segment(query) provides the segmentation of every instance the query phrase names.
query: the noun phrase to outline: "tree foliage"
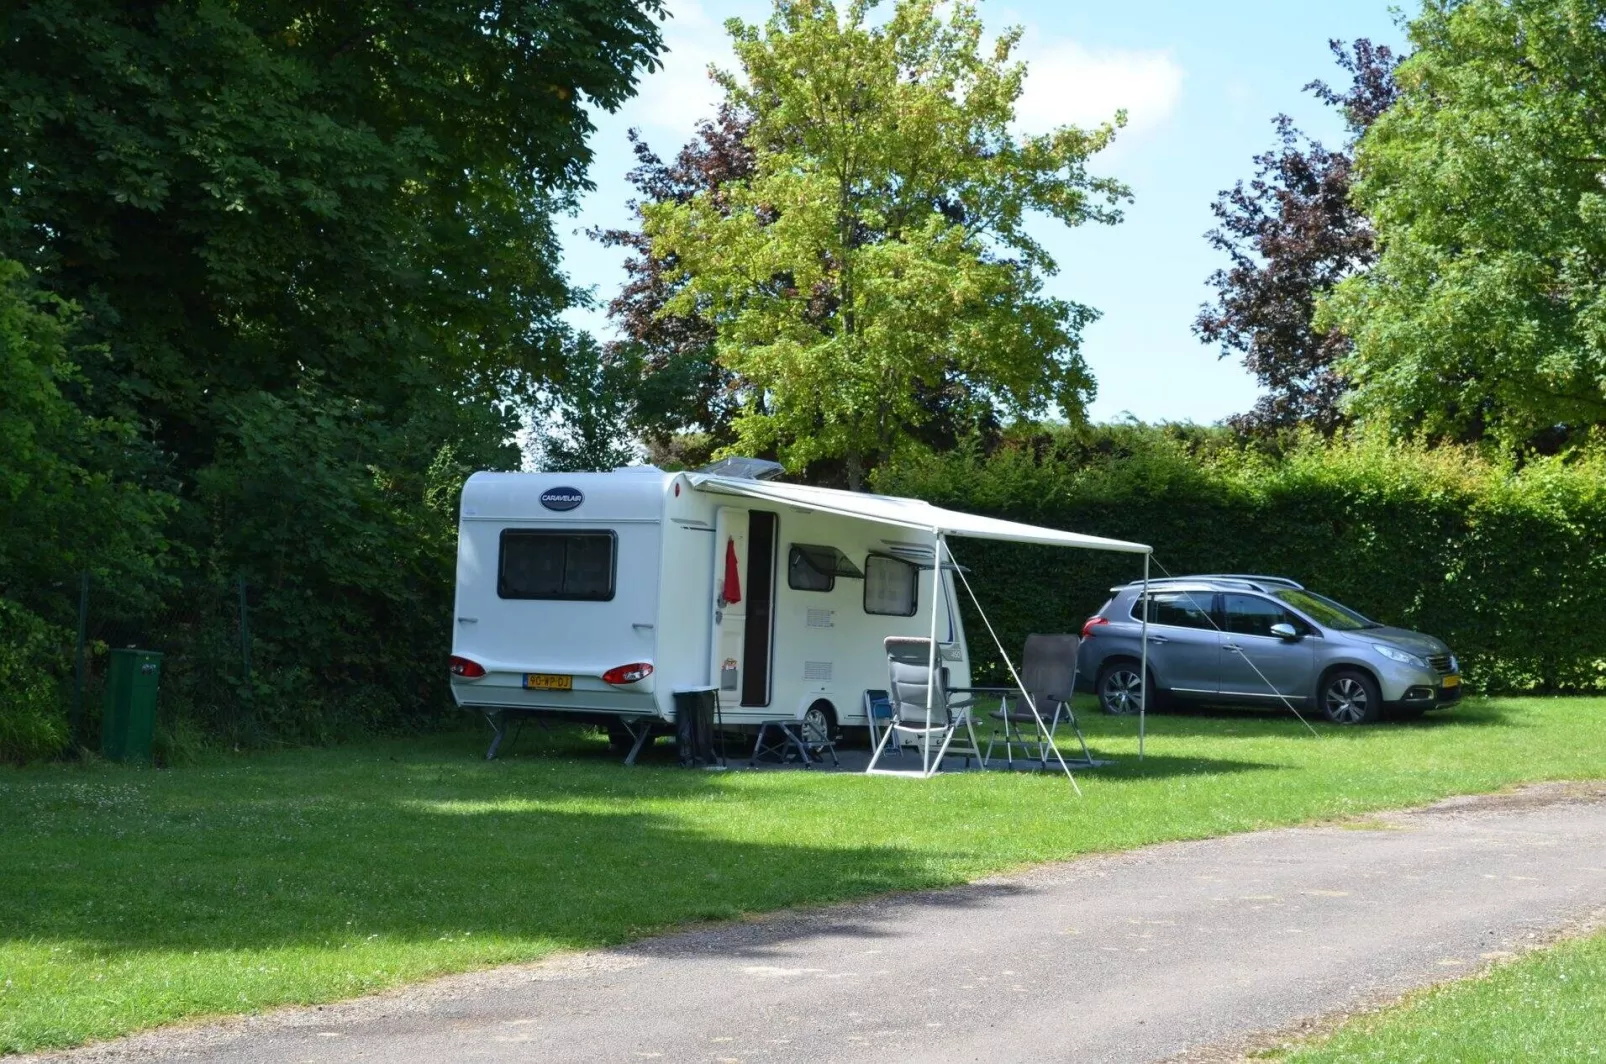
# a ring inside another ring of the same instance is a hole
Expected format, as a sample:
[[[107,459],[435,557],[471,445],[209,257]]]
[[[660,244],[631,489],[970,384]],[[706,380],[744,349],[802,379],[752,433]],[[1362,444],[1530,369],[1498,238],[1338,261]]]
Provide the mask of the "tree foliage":
[[[592,231],[592,235],[606,246],[628,249],[625,285],[609,305],[609,315],[641,360],[643,370],[632,418],[655,462],[675,461],[677,445],[694,434],[701,437],[701,452],[727,447],[736,439],[732,425],[745,389],[739,378],[718,360],[716,326],[694,307],[669,311],[668,304],[687,284],[674,254],[655,254],[651,237],[641,228]],[[746,143],[750,120],[726,103],[715,119],[700,121],[696,135],[666,164],[635,130],[629,134],[638,165],[627,175],[637,194],[629,205],[640,220],[649,204],[686,204],[701,194],[716,206],[724,202],[721,190],[729,182],[745,180],[753,175],[753,153]]]
[[[1342,279],[1369,266],[1374,256],[1372,229],[1365,216],[1350,202],[1353,142],[1392,104],[1396,94],[1393,72],[1398,60],[1389,49],[1362,39],[1347,47],[1337,40],[1330,44],[1340,66],[1350,77],[1350,84],[1342,93],[1317,80],[1305,88],[1342,112],[1352,138],[1341,150],[1331,150],[1300,132],[1286,114],[1274,119],[1279,146],[1255,157],[1255,177],[1221,193],[1212,208],[1221,226],[1206,235],[1212,246],[1230,256],[1231,266],[1210,276],[1217,293],[1216,302],[1201,309],[1193,328],[1203,341],[1218,345],[1222,357],[1238,355],[1267,391],[1250,412],[1231,420],[1240,431],[1259,432],[1305,424],[1329,434],[1344,421],[1340,401],[1348,388],[1335,367],[1351,348],[1342,330],[1313,323],[1317,302]]]
[[[1549,447],[1579,437],[1606,417],[1606,124],[1606,8],[1597,0],[1434,0],[1408,27],[1415,53],[1399,67],[1400,100],[1374,123],[1359,144],[1356,201],[1372,220],[1380,251],[1374,268],[1339,285],[1320,321],[1352,336],[1355,348],[1344,369],[1356,386],[1355,411],[1368,418],[1436,438],[1491,439],[1509,448]]]
[[[644,369],[640,348],[630,342],[601,346],[587,333],[578,333],[566,340],[563,375],[552,387],[540,411],[543,419],[538,433],[541,469],[549,471],[606,471],[630,464],[638,455],[631,437],[631,428],[637,422],[638,392]]]
[[[941,455],[902,456],[878,473],[877,487],[960,509],[1151,544],[1159,572],[1273,572],[1287,575],[1378,620],[1440,635],[1456,650],[1476,690],[1606,691],[1606,538],[1606,455],[1596,446],[1566,462],[1549,456],[1517,468],[1466,445],[1430,446],[1357,433],[1328,440],[1307,432],[1275,457],[1226,430],[1181,426],[1117,425],[1086,428],[1019,427],[988,455],[970,447]],[[964,541],[953,546],[1006,646],[1017,648],[1030,632],[1074,631],[1108,599],[1111,585],[1141,577],[1141,563],[1129,555],[1057,551],[1014,544]],[[1008,681],[988,641],[972,639],[977,678]]]
[[[75,410],[36,402],[26,416],[38,440],[79,422],[116,435],[115,462],[86,462],[70,441],[36,447],[91,472],[36,476],[53,491],[103,475],[116,491],[159,490],[174,501],[167,521],[121,523],[113,510],[83,525],[109,544],[127,536],[173,601],[247,577],[259,641],[256,703],[269,730],[317,740],[355,725],[411,721],[443,704],[455,479],[469,469],[516,465],[518,412],[564,364],[557,314],[570,300],[550,219],[585,187],[590,109],[616,107],[660,49],[661,0],[517,0],[484,6],[437,0],[202,0],[192,3],[39,0],[0,7],[0,255],[26,264],[42,290],[82,310],[71,335],[82,356],[55,387]],[[35,566],[39,586],[73,585],[81,555],[66,551]],[[14,549],[24,531],[11,526],[0,551]],[[150,618],[162,613],[130,602],[118,608]],[[60,592],[45,615],[71,613]],[[178,638],[142,624],[150,638]]]
[[[56,753],[67,739],[61,686],[78,571],[94,571],[123,602],[147,601],[159,591],[166,546],[160,527],[175,501],[165,493],[142,489],[128,480],[128,455],[141,449],[127,425],[86,416],[73,400],[83,387],[84,365],[104,357],[104,352],[82,344],[77,308],[37,287],[20,264],[0,258],[0,760],[18,760]]]
[[[668,315],[695,314],[716,326],[719,362],[747,386],[733,426],[742,451],[778,453],[794,470],[818,459],[841,458],[854,488],[874,462],[917,439],[938,404],[965,409],[971,419],[1055,408],[1080,419],[1094,384],[1077,350],[1080,330],[1095,315],[1091,309],[1042,293],[1056,264],[1029,230],[1041,215],[1068,225],[1118,221],[1123,185],[1087,174],[1086,160],[1109,143],[1122,117],[1090,133],[1066,125],[1044,135],[1017,136],[1010,128],[1025,69],[1011,58],[1021,34],[1010,29],[988,49],[973,4],[899,0],[886,21],[870,25],[868,0],[837,6],[824,0],[782,0],[765,26],[728,22],[742,74],[719,75],[731,111],[749,116],[753,175],[689,197],[646,205],[643,212],[654,255],[674,263],[670,278],[680,286],[665,308]]]

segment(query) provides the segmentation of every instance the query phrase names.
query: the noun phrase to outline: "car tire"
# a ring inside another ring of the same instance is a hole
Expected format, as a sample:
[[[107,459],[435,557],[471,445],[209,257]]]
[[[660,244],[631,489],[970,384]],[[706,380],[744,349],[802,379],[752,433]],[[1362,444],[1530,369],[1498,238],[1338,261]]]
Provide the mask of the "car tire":
[[[1095,691],[1100,707],[1108,715],[1132,715],[1139,711],[1139,695],[1143,686],[1139,678],[1141,666],[1136,662],[1124,660],[1105,662],[1099,670],[1095,686]],[[1148,709],[1155,709],[1152,697]]]
[[[1376,682],[1368,673],[1358,669],[1339,669],[1325,676],[1318,692],[1318,706],[1325,718],[1331,723],[1348,726],[1373,723],[1381,718],[1383,707],[1380,691]]]

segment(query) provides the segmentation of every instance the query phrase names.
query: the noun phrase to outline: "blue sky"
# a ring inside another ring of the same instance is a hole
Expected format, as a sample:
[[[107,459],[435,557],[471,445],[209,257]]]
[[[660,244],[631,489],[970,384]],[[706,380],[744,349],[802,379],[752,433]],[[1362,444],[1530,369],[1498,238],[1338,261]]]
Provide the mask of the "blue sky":
[[[1073,0],[982,0],[980,10],[988,28],[1021,25],[1030,73],[1019,116],[1023,128],[1035,132],[1065,122],[1091,126],[1124,105],[1131,121],[1114,146],[1094,160],[1092,169],[1128,182],[1136,196],[1120,226],[1068,229],[1046,222],[1040,235],[1062,267],[1049,292],[1099,308],[1103,317],[1085,332],[1083,350],[1100,388],[1090,411],[1094,419],[1189,420],[1207,424],[1251,406],[1257,386],[1235,359],[1220,360],[1191,333],[1191,322],[1210,293],[1205,278],[1223,262],[1202,237],[1214,223],[1209,207],[1217,192],[1251,173],[1251,156],[1272,144],[1271,117],[1285,111],[1306,131],[1335,144],[1342,138],[1337,118],[1299,89],[1314,77],[1341,81],[1326,42],[1363,36],[1398,47],[1403,37],[1385,0],[1224,0],[1211,4],[1188,0],[1092,4]],[[583,235],[590,226],[628,225],[628,128],[639,127],[659,154],[669,156],[690,137],[696,120],[711,113],[718,95],[703,74],[709,63],[733,66],[722,25],[731,15],[758,22],[769,12],[769,0],[669,0],[665,68],[643,80],[640,93],[616,114],[598,114],[591,176],[597,188],[583,200],[578,217],[560,221],[569,278],[606,302],[622,283],[622,256]],[[568,315],[571,323],[607,337],[612,331],[601,312],[578,310]]]

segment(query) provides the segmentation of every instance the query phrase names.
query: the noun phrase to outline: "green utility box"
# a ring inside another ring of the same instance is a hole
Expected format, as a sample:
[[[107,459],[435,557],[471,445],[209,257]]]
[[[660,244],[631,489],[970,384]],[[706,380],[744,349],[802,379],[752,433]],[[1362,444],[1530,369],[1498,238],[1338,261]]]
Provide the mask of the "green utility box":
[[[104,757],[116,761],[151,762],[156,707],[162,658],[162,653],[135,649],[115,649],[110,651],[102,726],[101,752]]]

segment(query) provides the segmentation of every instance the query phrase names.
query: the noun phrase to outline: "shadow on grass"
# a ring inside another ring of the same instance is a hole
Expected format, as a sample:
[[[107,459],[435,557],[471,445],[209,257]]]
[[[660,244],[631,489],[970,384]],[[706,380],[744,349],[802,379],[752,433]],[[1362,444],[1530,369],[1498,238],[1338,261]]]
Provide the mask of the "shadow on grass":
[[[1151,732],[1164,735],[1214,737],[1285,737],[1300,733],[1309,734],[1298,718],[1286,708],[1246,708],[1229,706],[1185,705],[1168,707],[1149,714]],[[1400,729],[1427,730],[1496,727],[1514,728],[1527,726],[1498,705],[1479,700],[1429,712],[1416,718],[1391,712],[1374,724],[1357,727],[1332,724],[1313,711],[1299,710],[1306,721],[1322,736],[1373,736]],[[1095,724],[1083,716],[1084,729],[1090,734],[1136,733],[1136,718],[1099,715]]]
[[[470,754],[475,736],[427,740],[408,753],[318,751],[162,773],[117,770],[41,773],[0,796],[12,808],[0,818],[9,853],[0,870],[0,940],[73,943],[109,953],[338,946],[368,937],[423,942],[454,935],[581,948],[617,943],[672,925],[954,884],[961,878],[951,859],[982,859],[999,840],[969,828],[947,779],[922,783],[812,774],[777,779],[762,793],[729,786],[732,775],[618,764],[601,741],[576,733],[556,733],[509,762],[486,763]],[[1099,770],[1115,779],[1248,772],[1277,767],[1249,762],[1153,757]],[[992,903],[1017,888],[1006,886],[906,897],[899,904],[968,906]],[[888,814],[889,794],[915,825],[906,838]]]

